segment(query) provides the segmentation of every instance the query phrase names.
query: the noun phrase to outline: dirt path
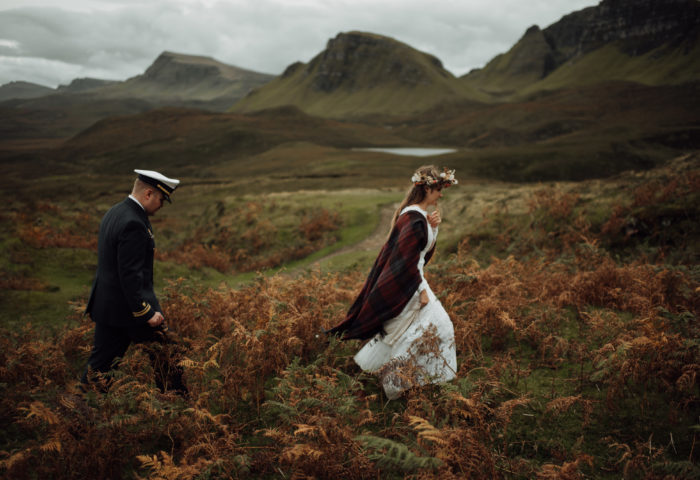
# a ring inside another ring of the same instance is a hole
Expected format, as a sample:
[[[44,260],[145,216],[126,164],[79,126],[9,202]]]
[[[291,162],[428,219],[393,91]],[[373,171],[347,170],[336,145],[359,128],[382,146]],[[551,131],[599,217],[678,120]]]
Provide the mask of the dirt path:
[[[310,264],[310,266],[316,266],[329,260],[339,255],[359,251],[365,251],[374,250],[378,253],[386,239],[392,217],[395,211],[398,207],[398,203],[383,205],[380,210],[378,223],[373,232],[363,240],[355,244],[346,246],[317,260]]]

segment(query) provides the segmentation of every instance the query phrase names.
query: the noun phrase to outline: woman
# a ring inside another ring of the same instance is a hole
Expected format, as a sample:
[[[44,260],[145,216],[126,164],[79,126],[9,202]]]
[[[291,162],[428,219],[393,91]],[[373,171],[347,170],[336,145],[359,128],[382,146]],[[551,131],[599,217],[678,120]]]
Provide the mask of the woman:
[[[426,282],[423,273],[423,267],[432,256],[441,219],[439,209],[428,215],[428,208],[436,205],[442,194],[442,189],[458,183],[452,171],[445,170],[441,173],[433,166],[425,166],[418,169],[412,178],[413,185],[395,213],[388,239],[379,254],[359,295],[349,310],[345,320],[328,332],[342,334],[343,339],[371,339],[353,358],[363,370],[378,374],[388,399],[395,399],[411,386],[450,381],[455,377],[457,368],[453,326],[448,315]]]

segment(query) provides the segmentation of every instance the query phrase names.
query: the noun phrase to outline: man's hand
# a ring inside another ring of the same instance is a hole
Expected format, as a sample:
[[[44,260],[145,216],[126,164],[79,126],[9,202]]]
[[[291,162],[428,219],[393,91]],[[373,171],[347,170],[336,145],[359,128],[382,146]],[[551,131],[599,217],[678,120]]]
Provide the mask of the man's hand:
[[[154,328],[160,326],[164,321],[164,317],[161,312],[157,312],[147,321],[148,325]]]
[[[435,210],[434,212],[428,215],[427,219],[432,228],[436,228],[441,222],[441,217],[440,212],[439,210]]]
[[[422,290],[420,293],[420,302],[421,308],[428,304],[429,300],[426,290]]]

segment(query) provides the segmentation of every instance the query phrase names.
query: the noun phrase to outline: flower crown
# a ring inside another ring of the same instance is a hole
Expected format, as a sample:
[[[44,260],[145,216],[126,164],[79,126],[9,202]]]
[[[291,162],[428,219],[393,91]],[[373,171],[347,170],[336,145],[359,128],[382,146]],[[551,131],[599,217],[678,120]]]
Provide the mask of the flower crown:
[[[411,179],[415,186],[424,184],[429,187],[441,186],[446,188],[452,185],[458,184],[458,180],[454,177],[455,170],[448,170],[446,167],[443,172],[439,174],[438,179],[429,174],[416,172],[413,175]]]

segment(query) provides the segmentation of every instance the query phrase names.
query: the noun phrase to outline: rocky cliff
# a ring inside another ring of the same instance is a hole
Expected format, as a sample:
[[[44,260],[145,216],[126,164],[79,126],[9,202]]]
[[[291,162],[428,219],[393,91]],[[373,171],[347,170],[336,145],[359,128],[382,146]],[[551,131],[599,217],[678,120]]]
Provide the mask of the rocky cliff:
[[[531,27],[509,52],[496,57],[482,69],[474,71],[463,77],[467,84],[496,95],[507,96],[523,90],[531,91],[540,87],[531,87],[538,81],[543,89],[559,88],[569,83],[591,83],[604,80],[628,80],[651,84],[675,83],[700,78],[700,72],[697,73],[700,35],[700,2],[696,0],[603,0],[599,5],[568,14],[554,24],[542,30],[536,26]],[[547,83],[542,81],[556,72],[556,81]],[[559,71],[560,67],[565,67],[566,73]]]
[[[255,88],[259,87],[272,80],[275,76],[247,70],[219,62],[209,57],[187,55],[164,51],[145,72],[122,83],[102,89],[97,93],[104,97],[139,98],[158,105],[173,105],[202,107],[217,110],[224,110]]]
[[[233,111],[248,112],[289,105],[293,105],[308,113],[326,117],[340,118],[370,115],[403,114],[419,111],[441,102],[469,98],[478,99],[480,95],[464,85],[442,66],[442,62],[432,55],[417,50],[392,38],[365,32],[348,32],[339,34],[327,42],[327,47],[307,64],[299,62],[291,64],[278,79],[253,92],[234,106]]]
[[[107,86],[119,84],[119,81],[114,81],[91,78],[80,78],[72,80],[69,85],[61,85],[55,90],[59,93],[80,93]]]
[[[304,73],[313,76],[312,87],[319,91],[330,92],[342,87],[354,90],[389,82],[397,82],[405,86],[428,85],[436,74],[446,79],[452,78],[451,74],[444,69],[440,60],[431,55],[417,51],[406,45],[387,37],[357,32],[352,32],[345,34],[341,34],[328,41],[326,49],[311,61]]]
[[[604,0],[596,7],[591,7],[565,16],[558,22],[544,29],[544,37],[550,45],[559,65],[574,56],[588,53],[612,42],[619,42],[623,51],[629,55],[638,56],[663,45],[683,42],[689,39],[695,39],[700,31],[700,3],[696,0]]]

